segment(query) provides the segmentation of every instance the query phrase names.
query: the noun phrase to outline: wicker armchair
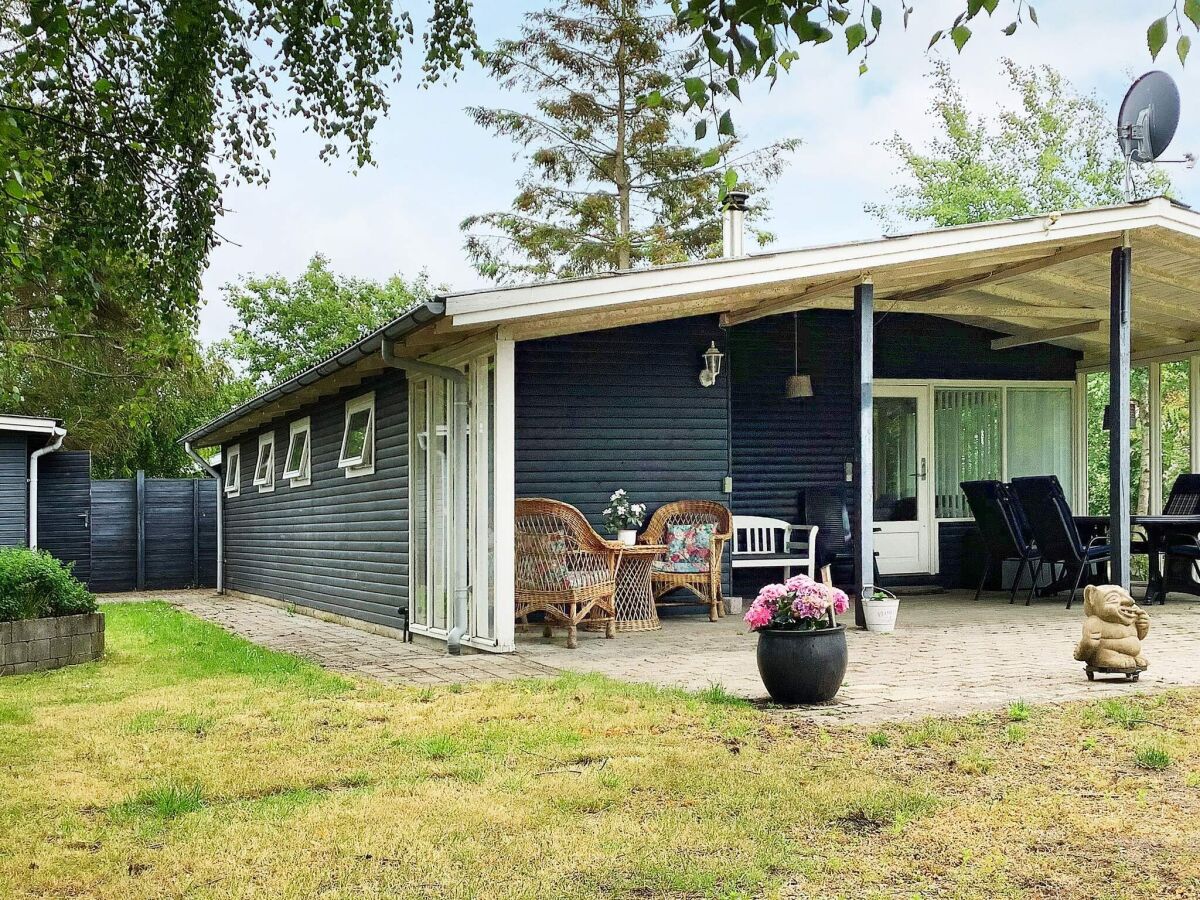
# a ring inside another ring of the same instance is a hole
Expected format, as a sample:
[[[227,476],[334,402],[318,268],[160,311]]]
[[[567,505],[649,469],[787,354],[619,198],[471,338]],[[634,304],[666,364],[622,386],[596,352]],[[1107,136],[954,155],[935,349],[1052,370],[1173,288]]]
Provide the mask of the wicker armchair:
[[[545,613],[544,636],[551,637],[553,624],[566,625],[567,648],[577,648],[577,625],[585,619],[606,623],[605,636],[615,637],[615,574],[620,552],[616,545],[597,535],[580,512],[568,504],[549,499],[523,498],[515,502],[515,585],[516,617],[527,625],[530,612]]]
[[[685,589],[709,608],[709,619],[714,622],[724,614],[721,582],[723,551],[732,534],[732,518],[729,510],[717,502],[696,500],[683,500],[665,504],[654,513],[646,529],[638,538],[640,543],[653,544],[670,544],[670,526],[710,524],[715,526],[708,563],[698,571],[673,571],[670,562],[656,562],[651,574],[652,588],[656,602],[662,603],[661,598],[678,589]],[[692,604],[692,599],[675,605]]]

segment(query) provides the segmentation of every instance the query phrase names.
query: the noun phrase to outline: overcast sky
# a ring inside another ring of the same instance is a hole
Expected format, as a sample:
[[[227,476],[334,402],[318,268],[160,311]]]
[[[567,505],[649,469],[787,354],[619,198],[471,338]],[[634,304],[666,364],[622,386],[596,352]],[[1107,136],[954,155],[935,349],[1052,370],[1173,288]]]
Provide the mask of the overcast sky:
[[[506,208],[523,163],[513,160],[513,145],[476,127],[462,110],[469,105],[518,105],[522,99],[504,95],[474,66],[454,83],[421,91],[411,73],[391,88],[392,112],[376,129],[376,166],[354,174],[343,161],[325,165],[317,160],[318,143],[295,123],[281,125],[270,185],[233,189],[225,199],[230,210],[218,227],[229,242],[215,249],[205,279],[200,335],[207,342],[227,335],[233,317],[220,298],[220,286],[247,273],[298,274],[315,251],[327,254],[337,272],[375,279],[427,270],[433,281],[461,289],[481,282],[465,259],[458,223],[469,214]],[[871,53],[869,73],[861,77],[839,41],[801,51],[802,58],[770,93],[760,87],[733,110],[739,129],[751,145],[791,136],[804,140],[790,168],[771,191],[776,249],[878,236],[881,226],[864,211],[864,204],[884,200],[895,179],[894,164],[878,144],[896,131],[914,140],[927,125],[929,55],[924,51],[930,34],[964,5],[962,0],[921,0],[905,33],[894,18]],[[1011,17],[981,21],[961,58],[951,48],[934,51],[950,61],[970,104],[984,112],[1012,99],[999,62],[1006,55],[1022,64],[1051,63],[1078,87],[1096,93],[1114,114],[1130,78],[1152,67],[1145,44],[1146,25],[1169,5],[1165,0],[1042,0],[1037,5],[1041,28],[1025,26],[1009,39],[999,33]],[[1155,65],[1176,77],[1183,95],[1182,123],[1168,156],[1200,151],[1200,58],[1183,70],[1172,51],[1173,41]],[[513,34],[524,12],[542,2],[476,3],[480,39],[486,44]],[[1170,167],[1180,200],[1200,198],[1200,172]],[[409,4],[416,18],[425,14],[419,2]]]

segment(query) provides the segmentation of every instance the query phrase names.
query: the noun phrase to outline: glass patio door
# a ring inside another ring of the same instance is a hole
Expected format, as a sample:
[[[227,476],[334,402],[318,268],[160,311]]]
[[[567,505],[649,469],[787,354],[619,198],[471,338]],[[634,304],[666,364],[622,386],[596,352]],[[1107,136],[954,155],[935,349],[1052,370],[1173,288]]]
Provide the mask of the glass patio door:
[[[494,473],[495,355],[490,352],[471,358],[457,367],[465,377],[465,383],[434,376],[409,376],[410,417],[410,617],[413,630],[442,638],[455,626],[456,594],[467,589],[467,641],[484,648],[497,644],[494,572],[495,558],[493,490]]]
[[[930,572],[930,553],[931,513],[928,487],[929,465],[929,407],[928,390],[923,387],[875,385],[873,412],[874,518],[877,561],[881,575]]]

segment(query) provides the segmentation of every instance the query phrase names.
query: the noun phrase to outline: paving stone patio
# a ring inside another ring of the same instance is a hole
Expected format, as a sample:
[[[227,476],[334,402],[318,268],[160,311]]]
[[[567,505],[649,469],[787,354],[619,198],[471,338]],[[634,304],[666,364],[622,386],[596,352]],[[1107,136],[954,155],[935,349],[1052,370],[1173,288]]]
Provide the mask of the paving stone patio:
[[[1003,706],[1015,699],[1051,703],[1200,684],[1200,598],[1177,597],[1150,610],[1152,629],[1145,646],[1152,665],[1137,685],[1114,682],[1086,682],[1081,665],[1070,658],[1083,621],[1081,603],[1068,612],[1062,602],[1044,601],[1030,607],[1008,604],[999,593],[972,603],[970,595],[956,592],[928,598],[904,598],[897,632],[888,636],[849,631],[850,667],[836,702],[787,712],[821,720],[872,722],[936,714],[957,715]],[[578,650],[567,651],[562,633],[547,641],[539,630],[518,637],[518,653],[503,655],[472,654],[453,658],[433,647],[409,643],[203,590],[115,595],[103,599],[164,599],[263,645],[307,657],[333,670],[398,683],[423,685],[552,675],[564,670],[600,673],[621,679],[700,689],[717,682],[736,695],[765,700],[754,661],[755,638],[734,615],[712,624],[703,615],[666,617],[662,631],[620,634],[613,640],[581,631]]]

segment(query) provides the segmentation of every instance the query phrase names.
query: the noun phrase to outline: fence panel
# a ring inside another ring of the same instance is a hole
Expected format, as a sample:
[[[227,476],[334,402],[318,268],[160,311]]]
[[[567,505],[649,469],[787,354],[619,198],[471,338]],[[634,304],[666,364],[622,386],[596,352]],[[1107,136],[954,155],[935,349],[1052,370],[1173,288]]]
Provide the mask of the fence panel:
[[[122,591],[136,589],[137,582],[137,499],[135,479],[112,479],[108,480],[93,480],[91,484],[91,554],[92,568],[89,586],[96,591]]]
[[[216,481],[212,479],[159,479],[139,478],[92,481],[92,524],[93,590],[110,591],[216,586]]]

